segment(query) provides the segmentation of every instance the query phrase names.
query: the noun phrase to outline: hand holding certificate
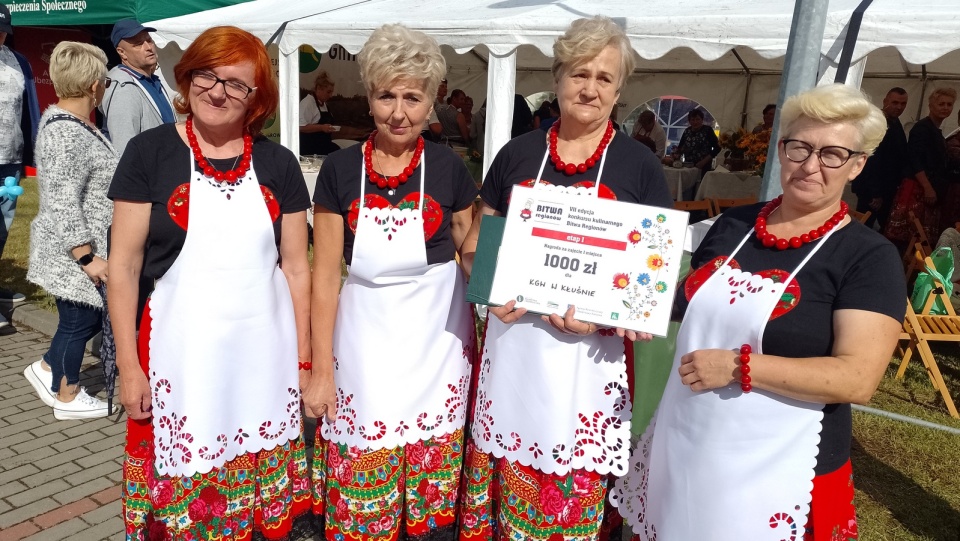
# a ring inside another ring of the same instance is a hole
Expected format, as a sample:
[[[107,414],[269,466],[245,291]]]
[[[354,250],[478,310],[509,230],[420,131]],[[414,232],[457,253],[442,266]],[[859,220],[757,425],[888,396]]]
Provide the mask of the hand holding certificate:
[[[515,300],[515,307],[543,314],[556,314],[550,322],[561,329],[564,321],[572,321],[568,309],[573,306],[576,320],[665,336],[673,302],[688,214],[679,211],[596,198],[593,194],[568,193],[548,186],[533,188],[515,186],[513,191],[488,297],[489,304],[502,305]],[[478,250],[478,258],[489,257],[489,251]],[[489,261],[477,261],[475,269],[482,269]]]

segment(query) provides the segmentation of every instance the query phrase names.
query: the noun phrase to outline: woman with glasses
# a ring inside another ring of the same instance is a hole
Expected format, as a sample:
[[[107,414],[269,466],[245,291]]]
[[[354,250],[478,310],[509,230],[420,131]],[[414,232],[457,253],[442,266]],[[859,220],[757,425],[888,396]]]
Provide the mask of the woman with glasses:
[[[635,449],[628,475],[618,482],[615,496],[622,513],[642,539],[685,540],[706,537],[719,541],[775,539],[831,540],[857,538],[851,464],[851,403],[865,404],[877,388],[896,343],[905,307],[905,288],[897,250],[878,233],[851,219],[841,196],[845,185],[857,176],[885,133],[886,119],[856,88],[829,84],[787,99],[781,110],[779,152],[783,195],[769,202],[729,210],[717,221],[695,252],[684,287],[675,301],[682,318],[673,369],[655,419]]]
[[[289,534],[293,519],[309,510],[310,490],[305,451],[301,436],[300,388],[310,376],[309,326],[310,272],[307,256],[306,210],[311,204],[296,156],[260,134],[265,121],[276,110],[279,94],[266,48],[255,36],[234,27],[216,27],[203,32],[185,52],[174,73],[180,95],[175,106],[186,122],[162,125],[132,138],[122,158],[108,195],[115,200],[109,297],[121,381],[120,400],[128,416],[123,492],[124,517],[128,539],[249,539],[254,533],[276,540]],[[146,306],[137,304],[147,294]]]
[[[114,207],[106,195],[119,156],[112,145],[90,120],[92,111],[99,104],[110,81],[106,76],[106,56],[101,50],[88,44],[64,41],[55,46],[50,58],[50,75],[59,101],[47,108],[40,120],[35,149],[40,206],[31,227],[29,264],[27,278],[55,297],[59,317],[57,329],[48,351],[25,369],[24,374],[44,403],[52,408],[56,419],[88,419],[108,416],[107,403],[90,395],[79,384],[81,366],[86,342],[100,331],[103,303],[96,286],[107,279],[107,232]]]

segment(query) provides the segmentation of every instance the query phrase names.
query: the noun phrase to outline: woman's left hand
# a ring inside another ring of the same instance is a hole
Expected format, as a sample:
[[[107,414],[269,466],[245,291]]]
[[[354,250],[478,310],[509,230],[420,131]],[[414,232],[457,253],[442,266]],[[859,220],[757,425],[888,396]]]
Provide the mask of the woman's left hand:
[[[600,328],[597,324],[580,321],[574,318],[575,312],[575,306],[570,306],[562,318],[557,314],[545,315],[541,316],[542,320],[550,324],[555,328],[563,333],[581,336],[586,336],[598,331]],[[614,328],[616,335],[622,338],[626,338],[631,341],[649,341],[654,337],[648,333],[643,333],[628,329],[620,328]]]
[[[85,266],[80,267],[85,272],[95,285],[107,281],[108,269],[107,261],[98,256],[94,256],[92,261]]]
[[[681,377],[681,382],[697,392],[721,388],[739,380],[739,354],[732,350],[720,349],[706,349],[693,351],[682,356],[678,372]]]
[[[575,311],[575,307],[571,305],[567,310],[563,317],[555,313],[541,316],[542,320],[550,324],[555,328],[560,331],[567,334],[582,336],[590,335],[598,330],[597,324],[580,321],[574,318]]]

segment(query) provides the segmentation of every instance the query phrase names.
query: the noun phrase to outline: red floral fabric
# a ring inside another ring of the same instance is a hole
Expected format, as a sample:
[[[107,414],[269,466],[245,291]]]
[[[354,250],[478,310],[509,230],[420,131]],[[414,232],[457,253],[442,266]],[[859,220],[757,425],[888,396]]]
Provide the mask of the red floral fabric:
[[[157,476],[154,465],[153,428],[151,421],[128,420],[123,477],[122,500],[126,539],[130,541],[185,541],[215,539],[244,541],[252,538],[255,530],[269,540],[285,538],[290,532],[295,518],[310,511],[310,481],[307,471],[306,451],[301,438],[285,442],[272,449],[254,453],[246,453],[209,472],[186,477]],[[138,349],[142,369],[147,372],[149,365],[149,341],[151,322],[148,302],[141,322]]]
[[[493,457],[477,450],[473,443],[469,441],[465,469],[466,482],[460,534],[460,541],[487,540],[491,539],[525,541],[594,541],[604,539],[613,531],[618,531],[619,516],[611,514],[611,521],[604,525],[608,477],[585,470],[575,470],[565,475],[546,474],[528,466]]]
[[[455,528],[463,455],[462,451],[463,431],[459,430],[447,435],[390,449],[361,449],[323,440],[318,427],[313,465],[313,511],[323,525],[325,538],[330,541],[357,541],[375,539],[394,541],[402,537],[422,537],[438,530]]]
[[[857,541],[858,532],[854,499],[854,488],[851,462],[849,460],[842,466],[833,472],[815,477],[812,493],[811,511],[805,529],[803,541]]]

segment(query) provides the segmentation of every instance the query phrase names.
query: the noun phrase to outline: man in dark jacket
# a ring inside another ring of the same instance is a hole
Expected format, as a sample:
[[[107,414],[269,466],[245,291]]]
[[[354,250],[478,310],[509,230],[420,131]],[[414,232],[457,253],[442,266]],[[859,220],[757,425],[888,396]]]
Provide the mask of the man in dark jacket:
[[[902,88],[896,87],[889,90],[882,104],[882,110],[887,120],[887,129],[886,134],[858,177],[853,182],[852,189],[858,198],[856,211],[861,212],[871,211],[871,216],[866,225],[872,226],[875,220],[882,231],[889,217],[894,197],[902,179],[909,174],[909,160],[907,152],[907,139],[899,118],[905,109],[908,99],[907,92]]]

